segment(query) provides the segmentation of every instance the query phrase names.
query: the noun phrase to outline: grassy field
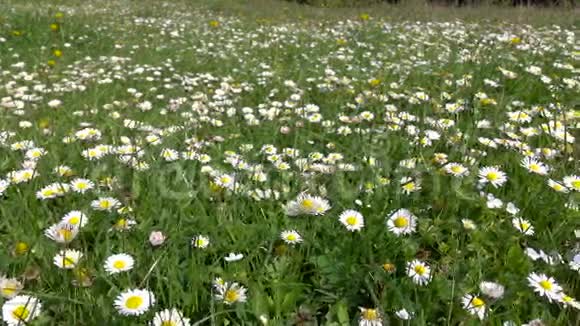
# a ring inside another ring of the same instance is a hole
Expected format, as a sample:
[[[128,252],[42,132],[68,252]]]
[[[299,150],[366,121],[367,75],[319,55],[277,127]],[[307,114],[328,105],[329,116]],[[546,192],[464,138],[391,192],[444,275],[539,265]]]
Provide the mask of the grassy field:
[[[580,293],[580,160],[579,136],[580,50],[577,12],[553,9],[447,8],[381,6],[361,9],[317,9],[271,1],[103,1],[8,1],[0,3],[0,288],[3,321],[9,325],[481,325],[579,325]]]

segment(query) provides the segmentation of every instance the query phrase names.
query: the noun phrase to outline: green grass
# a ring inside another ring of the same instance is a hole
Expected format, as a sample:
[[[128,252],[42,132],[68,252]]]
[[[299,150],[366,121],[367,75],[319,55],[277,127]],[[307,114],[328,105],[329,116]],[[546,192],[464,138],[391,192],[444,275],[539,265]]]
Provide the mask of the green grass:
[[[268,1],[167,1],[163,2],[109,1],[102,3],[39,0],[31,2],[10,1],[0,4],[0,130],[10,136],[0,143],[0,180],[29,166],[37,176],[22,184],[13,179],[0,200],[0,273],[23,284],[21,293],[41,300],[42,309],[29,325],[145,325],[161,310],[176,307],[195,325],[294,325],[349,325],[359,323],[362,308],[377,308],[385,325],[499,325],[511,319],[517,326],[538,318],[548,325],[577,325],[578,311],[570,304],[551,302],[535,293],[526,278],[532,273],[551,275],[570,297],[579,296],[579,274],[569,264],[578,253],[579,185],[567,182],[568,193],[554,191],[547,183],[551,179],[560,183],[580,174],[577,142],[579,117],[577,95],[580,87],[577,16],[572,11],[511,8],[449,8],[380,6],[360,9],[321,9]],[[153,292],[157,302],[141,316],[121,316],[112,304],[122,291],[137,288]],[[71,210],[83,211],[90,219],[69,244],[58,244],[43,233]],[[327,199],[332,207],[322,215],[289,216],[285,207],[304,192]],[[51,184],[68,183],[78,177],[93,180],[95,188],[83,194],[71,191],[57,198],[37,199],[37,192]],[[218,277],[247,287],[247,301],[229,305],[215,298],[214,280]],[[386,227],[388,215],[403,207],[417,216],[417,228],[412,234],[397,236]],[[136,262],[132,270],[111,275],[102,267],[108,256],[118,253],[130,254]],[[406,265],[416,259],[431,266],[431,279],[422,287],[407,276]],[[478,172],[485,166],[498,166],[509,179],[498,188],[480,182]],[[71,270],[58,268],[53,261],[61,248],[82,251],[82,259]],[[463,295],[476,294],[486,303],[483,323],[462,306]],[[341,212],[353,209],[364,215],[364,228],[351,233],[339,220]],[[28,140],[47,153],[32,163],[14,145]],[[551,168],[545,176],[530,172],[519,162],[531,154]],[[505,295],[494,300],[478,289],[481,281],[495,281],[505,286]],[[91,208],[92,200],[114,196],[124,209],[105,212]],[[86,160],[81,153],[98,145],[111,145],[111,152],[97,160]],[[529,220],[536,234],[526,236],[511,224],[515,216]],[[526,247],[562,257],[550,264],[525,254]],[[164,149],[196,153],[195,159],[164,160]],[[470,174],[457,178],[444,171],[448,162],[462,163]],[[296,229],[304,241],[294,245],[283,242],[280,233]],[[98,129],[102,137],[83,141],[74,134],[86,127]],[[148,242],[151,231],[162,231],[168,239],[156,248]],[[420,189],[407,195],[401,183],[404,177],[421,184]],[[193,237],[207,235],[211,243],[204,249],[192,247]],[[519,110],[531,116],[529,121],[510,121],[508,113]],[[489,208],[485,194],[492,194],[503,202],[502,208]],[[403,308],[415,314],[411,321],[400,321],[394,313]],[[53,169],[69,165],[75,175],[59,177]],[[236,177],[232,188],[216,184],[223,175]],[[139,155],[122,153],[125,144],[139,145]],[[224,261],[230,251],[245,255],[239,262]],[[319,107],[321,121],[299,109]],[[456,103],[466,110],[452,114],[445,109]],[[257,200],[256,190],[272,192],[270,197]],[[515,215],[505,210],[509,202],[520,209]],[[151,135],[161,135],[161,144],[149,144]],[[146,170],[127,164],[127,160],[146,164]],[[265,144],[275,147],[278,159],[267,152]],[[462,220],[469,219],[478,227],[471,231]],[[282,152],[289,147],[300,151],[295,156]],[[137,222],[127,230],[120,228],[128,221]],[[499,69],[517,73],[512,80]],[[6,296],[6,283],[0,282],[0,292]],[[48,104],[54,99],[63,103],[54,108]],[[147,101],[151,110],[141,110]]]

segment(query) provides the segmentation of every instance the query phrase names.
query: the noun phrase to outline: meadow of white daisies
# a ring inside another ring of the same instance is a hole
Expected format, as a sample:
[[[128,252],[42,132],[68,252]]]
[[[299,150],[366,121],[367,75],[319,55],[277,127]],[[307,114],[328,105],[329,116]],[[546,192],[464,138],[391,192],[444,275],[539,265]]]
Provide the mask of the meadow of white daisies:
[[[555,21],[547,25],[514,24],[491,20],[410,21],[356,13],[338,18],[300,18],[285,20],[230,15],[174,2],[154,2],[145,7],[136,2],[116,0],[98,3],[62,1],[60,5],[11,1],[0,5],[0,290],[4,325],[132,325],[175,326],[206,325],[578,325],[580,304],[580,189],[579,138],[580,50],[576,26]]]

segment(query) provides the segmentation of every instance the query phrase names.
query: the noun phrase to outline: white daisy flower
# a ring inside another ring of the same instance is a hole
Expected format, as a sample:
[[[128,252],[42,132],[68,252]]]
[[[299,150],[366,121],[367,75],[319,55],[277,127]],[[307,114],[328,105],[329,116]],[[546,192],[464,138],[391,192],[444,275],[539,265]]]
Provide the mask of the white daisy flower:
[[[557,300],[561,297],[562,287],[557,284],[554,278],[548,276],[544,274],[531,273],[527,278],[530,286],[541,296],[545,296],[550,303],[553,300]]]
[[[27,325],[31,321],[40,315],[42,307],[41,302],[36,298],[25,295],[18,295],[4,303],[2,307],[2,319],[10,326],[18,326]]]
[[[77,250],[69,249],[65,249],[67,250],[62,250],[54,257],[53,261],[55,265],[62,269],[72,269],[76,267],[83,256],[83,253]]]
[[[482,293],[487,296],[494,299],[498,299],[502,297],[504,294],[505,290],[504,286],[498,283],[486,281],[480,283],[479,287]]]
[[[76,227],[65,222],[60,222],[53,225],[46,229],[44,233],[48,238],[58,243],[68,243],[74,240],[78,234],[79,229]]]
[[[24,288],[23,284],[21,282],[14,278],[7,278],[3,276],[0,276],[0,294],[3,298],[7,299],[11,299],[18,295],[20,291]]]
[[[81,228],[85,226],[86,226],[89,221],[88,216],[82,212],[81,211],[73,210],[64,215],[64,216],[61,221],[61,222],[66,223],[77,228]]]
[[[120,201],[114,198],[110,197],[102,197],[98,199],[91,202],[91,207],[96,210],[103,211],[112,211],[120,207],[121,205]]]
[[[360,311],[361,311],[358,325],[361,326],[382,326],[383,324],[382,315],[379,311],[378,309],[366,308],[359,307]]]
[[[316,196],[312,196],[306,193],[301,193],[297,198],[297,199],[288,203],[285,208],[286,213],[288,216],[309,215],[324,215],[330,208],[329,201],[321,197]]]
[[[480,178],[479,181],[481,184],[485,184],[490,183],[496,188],[501,186],[507,181],[507,177],[505,173],[496,167],[481,167],[478,174]]]
[[[303,240],[301,236],[297,231],[293,230],[289,230],[285,231],[282,231],[280,235],[281,238],[285,243],[290,244],[296,244],[302,242]]]
[[[241,285],[235,282],[232,283],[226,282],[222,286],[216,287],[216,292],[215,297],[218,301],[222,301],[227,305],[244,302],[247,300],[247,294],[246,296],[247,289]]]
[[[444,169],[446,173],[457,177],[461,177],[468,176],[469,174],[469,170],[463,165],[459,163],[457,163],[451,162],[453,163],[449,163],[444,166]]]
[[[414,313],[407,311],[404,307],[403,309],[397,310],[395,313],[395,314],[399,319],[404,320],[409,320],[413,318],[414,314]]]
[[[134,258],[130,255],[123,253],[109,256],[105,261],[104,266],[105,271],[110,275],[119,273],[131,270],[134,266]]]
[[[527,169],[529,172],[541,175],[546,175],[549,171],[549,167],[543,163],[534,158],[528,157],[524,157],[521,162],[521,166]]]
[[[94,188],[95,184],[91,180],[79,178],[76,178],[70,182],[71,189],[75,192],[80,193],[84,193]]]
[[[226,174],[221,174],[223,175],[216,176],[214,179],[214,183],[220,187],[225,189],[234,190],[235,186],[235,179],[232,175]]]
[[[563,182],[566,187],[571,190],[578,192],[580,192],[580,176],[576,175],[570,175],[572,176],[567,176],[563,178]]]
[[[534,228],[529,221],[520,217],[516,217],[512,219],[512,223],[515,228],[523,234],[526,235],[532,235],[535,233]]]
[[[227,262],[233,262],[238,261],[242,259],[243,259],[244,255],[240,253],[236,253],[232,252],[227,255],[229,256],[224,257],[224,260]]]
[[[208,247],[210,243],[210,241],[208,237],[203,235],[198,235],[192,238],[192,243],[193,247],[197,248],[204,249]]]
[[[417,224],[416,218],[409,210],[405,209],[399,209],[390,214],[386,223],[389,230],[398,236],[401,235],[411,234],[411,233],[415,232]]]
[[[570,190],[560,183],[555,181],[551,179],[550,178],[547,182],[548,186],[550,186],[554,191],[564,193],[569,193]]]
[[[118,295],[114,302],[114,306],[121,315],[130,316],[138,316],[143,314],[149,310],[155,303],[156,299],[153,293],[147,290],[137,289],[131,289],[125,291]]]
[[[182,312],[174,308],[170,309],[166,309],[156,313],[153,319],[149,324],[149,326],[190,326],[190,319],[183,316]]]
[[[353,210],[347,210],[342,213],[341,213],[339,217],[339,221],[347,228],[347,230],[352,232],[356,231],[360,231],[364,226],[364,219],[362,215],[362,214],[357,211]]]
[[[420,285],[424,285],[430,282],[431,278],[431,268],[426,264],[418,260],[413,260],[407,264],[407,275],[412,279],[414,283]]]
[[[467,294],[462,297],[462,302],[463,308],[473,315],[476,315],[480,320],[484,319],[486,311],[486,306],[485,301],[481,298],[475,295]]]

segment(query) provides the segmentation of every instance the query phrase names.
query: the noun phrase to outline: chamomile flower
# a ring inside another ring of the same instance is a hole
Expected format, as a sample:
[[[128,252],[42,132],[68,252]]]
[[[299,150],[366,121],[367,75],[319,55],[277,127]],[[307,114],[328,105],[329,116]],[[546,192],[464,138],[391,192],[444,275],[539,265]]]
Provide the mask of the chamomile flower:
[[[104,266],[105,271],[109,274],[115,274],[131,270],[134,265],[134,258],[128,254],[120,253],[122,254],[117,254],[109,256],[105,261]]]
[[[62,269],[72,269],[76,267],[83,256],[83,253],[77,250],[71,249],[65,249],[67,250],[62,250],[54,257],[53,261],[55,265]]]
[[[475,315],[481,320],[483,320],[485,316],[486,312],[486,305],[485,301],[481,298],[475,295],[467,294],[462,297],[462,302],[463,308],[469,312],[470,314]]]
[[[360,231],[364,226],[364,219],[361,213],[358,212],[354,210],[347,210],[342,213],[341,213],[339,217],[339,221],[347,228],[347,230],[352,232],[356,231]]]
[[[232,283],[226,282],[220,287],[216,287],[216,292],[215,297],[218,301],[222,301],[225,305],[231,305],[237,303],[244,303],[247,299],[247,289],[241,285],[235,282]]]
[[[285,208],[286,213],[288,216],[309,215],[324,215],[330,208],[329,201],[321,197],[316,196],[312,196],[306,193],[301,193],[297,198],[297,199],[288,203]]]
[[[7,278],[3,276],[0,276],[0,295],[4,298],[6,299],[10,299],[14,297],[19,294],[19,293],[24,287],[22,283],[16,279],[14,278]]]
[[[469,174],[469,170],[463,165],[459,163],[455,163],[453,162],[445,165],[444,168],[445,172],[456,177],[461,177],[468,176]]]
[[[557,284],[554,278],[548,276],[544,274],[531,273],[527,278],[529,285],[541,296],[545,296],[550,303],[554,300],[559,300],[562,291],[562,287]]]
[[[147,290],[139,289],[131,289],[123,292],[118,295],[114,302],[114,306],[121,315],[130,316],[137,316],[141,315],[145,313],[155,304],[156,300],[155,295],[151,292]]]
[[[568,193],[569,191],[570,190],[563,185],[562,184],[551,179],[550,178],[547,182],[548,186],[552,188],[554,191],[564,193]]]
[[[44,187],[36,193],[36,197],[43,200],[56,198],[62,196],[67,192],[69,191],[70,187],[68,184],[51,184],[45,187]]]
[[[526,235],[532,235],[535,233],[534,228],[529,221],[520,217],[516,217],[512,219],[512,223],[515,228],[523,234]]]
[[[521,162],[521,166],[527,169],[529,172],[541,175],[545,175],[549,172],[549,167],[543,163],[539,161],[534,158],[528,157],[524,157]]]
[[[580,310],[580,302],[577,301],[577,300],[570,296],[566,294],[562,293],[559,301],[565,305],[565,307],[572,307],[578,310]]]
[[[48,238],[56,242],[65,244],[70,242],[74,240],[78,233],[79,229],[76,227],[65,222],[60,222],[53,225],[46,229],[44,233]]]
[[[209,246],[210,242],[209,237],[202,235],[198,235],[192,238],[192,246],[196,248],[203,249],[207,248]]]
[[[431,267],[424,263],[418,260],[413,260],[407,264],[407,274],[412,280],[416,284],[420,285],[424,285],[430,282],[431,278]]]
[[[182,312],[174,308],[170,309],[166,309],[156,313],[152,320],[149,324],[149,326],[190,326],[190,319],[183,316]]]
[[[419,179],[415,179],[407,177],[405,177],[400,180],[401,188],[403,193],[408,194],[415,192],[417,192],[421,190],[421,183]]]
[[[473,230],[477,229],[477,226],[473,220],[469,219],[463,219],[461,220],[463,227],[467,230]]]
[[[399,319],[404,320],[409,320],[413,318],[414,313],[412,312],[407,311],[404,307],[403,309],[397,310],[395,313],[395,314]]]
[[[5,302],[2,307],[2,319],[10,326],[18,326],[27,325],[31,321],[40,315],[42,307],[42,303],[36,298],[26,295],[18,295]]]
[[[288,230],[286,231],[282,231],[280,235],[281,239],[286,243],[291,245],[301,243],[303,240],[301,236],[297,231],[293,230]]]
[[[233,262],[238,261],[242,259],[243,259],[244,255],[240,253],[237,253],[231,252],[223,259],[227,262]]]
[[[214,179],[214,183],[220,187],[223,188],[227,189],[232,190],[235,188],[235,179],[232,175],[226,174],[221,174],[223,175],[216,176]]]
[[[501,186],[507,181],[507,177],[505,173],[496,167],[484,167],[479,170],[479,183],[484,184],[490,183],[496,188]]]
[[[383,325],[382,316],[378,309],[368,308],[364,308],[360,307],[360,316],[358,325],[361,326],[379,326]]]
[[[98,199],[91,202],[91,207],[96,210],[103,211],[109,211],[109,212],[113,211],[121,206],[121,205],[120,201],[112,197],[102,197]]]
[[[89,219],[87,215],[80,211],[74,210],[73,210],[64,215],[61,221],[62,222],[77,228],[81,228],[85,226],[86,226],[89,221]]]
[[[95,184],[91,180],[79,178],[76,178],[70,182],[71,189],[75,192],[80,193],[84,193],[94,188]]]
[[[566,187],[571,190],[578,192],[580,192],[580,176],[576,175],[571,175],[563,178],[563,182]]]
[[[390,214],[388,218],[386,223],[389,231],[393,232],[396,236],[410,234],[415,232],[417,224],[416,218],[409,210],[405,209],[399,209]]]
[[[497,299],[501,298],[504,294],[505,290],[504,286],[498,283],[486,281],[480,283],[479,287],[482,293],[487,296],[493,299]]]

